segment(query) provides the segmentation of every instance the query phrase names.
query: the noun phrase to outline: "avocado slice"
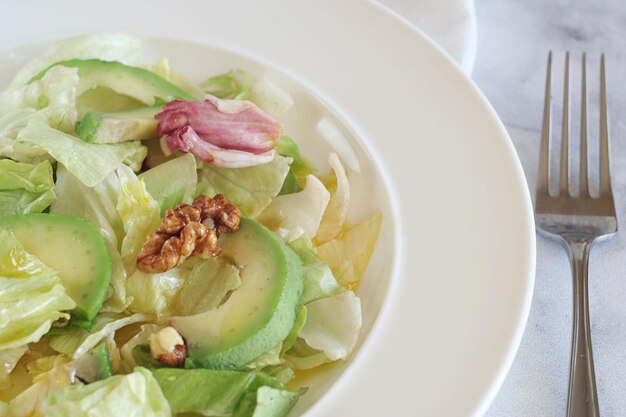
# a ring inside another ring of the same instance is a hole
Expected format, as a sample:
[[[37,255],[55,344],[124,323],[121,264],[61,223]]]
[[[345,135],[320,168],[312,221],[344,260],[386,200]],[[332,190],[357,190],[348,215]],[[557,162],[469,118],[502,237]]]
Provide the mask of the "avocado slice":
[[[108,349],[105,343],[101,343],[81,357],[72,362],[77,377],[85,383],[91,383],[112,376],[112,368]]]
[[[242,217],[240,228],[237,232],[223,236],[220,242],[223,256],[230,258],[232,263],[240,268],[242,283],[220,307],[195,315],[170,318],[171,325],[179,331],[188,344],[188,357],[185,363],[185,368],[237,369],[279,344],[286,338],[295,322],[297,306],[302,290],[302,269],[299,257],[281,240],[265,227],[253,220]]]
[[[111,259],[104,240],[97,228],[83,219],[74,216],[47,214],[26,214],[20,215],[0,216],[0,229],[10,229],[23,246],[25,250],[38,258],[45,264],[59,273],[61,282],[68,294],[76,302],[76,307],[72,313],[72,322],[82,327],[90,328],[106,296],[111,276]]]
[[[162,110],[162,106],[152,106],[133,109],[125,111],[105,113],[95,112],[87,112],[81,121],[76,124],[76,133],[80,139],[86,142],[99,143],[115,143],[133,140],[144,140],[158,138],[157,132],[158,122],[153,116]]]
[[[107,87],[122,95],[128,96],[148,106],[170,101],[177,99],[194,100],[193,96],[154,73],[145,69],[126,65],[116,61],[105,61],[97,59],[90,59],[82,60],[76,59],[58,62],[43,70],[28,82],[32,82],[42,78],[49,68],[60,65],[67,67],[73,67],[78,69],[80,81],[77,90],[77,96],[88,90],[97,87]]]

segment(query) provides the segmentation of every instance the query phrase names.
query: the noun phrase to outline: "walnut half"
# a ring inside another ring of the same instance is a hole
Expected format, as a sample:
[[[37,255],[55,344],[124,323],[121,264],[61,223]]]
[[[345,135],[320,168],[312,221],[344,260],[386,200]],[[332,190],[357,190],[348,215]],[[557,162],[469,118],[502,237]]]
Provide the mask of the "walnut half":
[[[143,246],[137,258],[137,269],[147,273],[155,273],[164,272],[179,265],[190,256],[196,255],[206,259],[219,255],[221,251],[218,244],[219,234],[237,231],[240,223],[241,211],[222,194],[218,194],[212,198],[204,195],[198,196],[191,206],[182,202],[174,209],[167,209],[156,232],[149,236]]]

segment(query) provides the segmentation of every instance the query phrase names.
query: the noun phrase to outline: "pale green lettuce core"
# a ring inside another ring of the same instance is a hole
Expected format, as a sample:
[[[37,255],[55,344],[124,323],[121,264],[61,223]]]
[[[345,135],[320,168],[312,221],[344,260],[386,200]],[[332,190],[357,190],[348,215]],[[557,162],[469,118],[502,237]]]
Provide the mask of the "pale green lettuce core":
[[[53,203],[56,199],[54,188],[52,167],[49,161],[43,161],[37,164],[30,164],[17,162],[7,159],[2,159],[0,162],[0,215],[5,215],[35,213],[40,213]]]
[[[9,87],[14,88],[25,84],[42,70],[57,62],[70,59],[85,59],[96,58],[109,61],[117,61],[131,65],[140,64],[141,48],[141,40],[134,36],[118,33],[94,33],[65,39],[54,44],[45,51],[43,55],[30,61],[16,74]]]
[[[131,271],[135,268],[137,255],[138,255],[149,234],[153,233],[158,227],[160,220],[160,207],[158,203],[147,191],[143,180],[139,180],[132,170],[124,165],[120,165],[117,171],[120,182],[120,189],[116,207],[124,226],[125,235],[122,241],[121,249],[120,253],[127,271]]]
[[[170,406],[156,380],[150,371],[140,367],[135,369],[133,373],[126,375],[117,375],[86,385],[73,385],[61,388],[53,392],[48,399],[48,417],[82,417],[86,416],[95,417],[127,416],[138,417],[168,417],[172,415]]]
[[[18,135],[17,141],[34,145],[44,150],[51,156],[63,165],[84,184],[91,187],[97,184],[101,181],[121,163],[134,154],[142,144],[138,141],[115,144],[94,144],[86,143],[77,138],[50,127],[42,115],[34,114],[26,126]]]
[[[26,252],[12,233],[7,230],[0,230],[0,350],[17,348],[28,343],[38,341],[50,328],[54,321],[61,318],[69,319],[70,315],[64,311],[72,310],[76,306],[73,300],[69,297],[60,283],[60,279],[57,273],[45,265],[34,256]]]
[[[220,193],[225,195],[231,202],[239,207],[243,215],[254,218],[277,196],[289,171],[291,159],[277,155],[273,160],[265,164],[243,168],[223,168],[206,165],[199,171],[196,195],[203,194],[210,196]]]
[[[155,376],[171,406],[174,413],[191,412],[206,416],[269,417],[284,417],[291,409],[303,391],[291,392],[286,390],[278,380],[262,372],[223,371],[204,369],[185,370],[181,369],[162,368],[154,371]]]

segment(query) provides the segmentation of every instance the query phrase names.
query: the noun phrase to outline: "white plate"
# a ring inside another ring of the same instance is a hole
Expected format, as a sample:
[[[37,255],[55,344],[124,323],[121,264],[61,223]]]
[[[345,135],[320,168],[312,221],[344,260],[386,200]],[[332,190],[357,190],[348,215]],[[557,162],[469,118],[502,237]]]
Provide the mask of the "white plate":
[[[119,31],[195,42],[147,41],[151,54],[167,54],[176,69],[197,78],[235,63],[264,69],[291,90],[306,116],[297,112],[287,117],[286,128],[296,130],[307,151],[320,153],[319,139],[304,129],[323,114],[330,113],[346,126],[363,166],[363,175],[354,177],[357,202],[355,218],[376,206],[384,210],[384,228],[376,255],[360,289],[364,307],[364,336],[359,349],[350,362],[310,377],[311,388],[292,415],[320,416],[480,416],[493,398],[511,364],[526,322],[534,276],[535,244],[531,205],[521,166],[501,122],[478,90],[433,43],[403,20],[376,4],[357,0],[301,2],[289,1],[143,1],[109,0],[101,2],[69,1],[14,2],[4,14],[10,17],[0,29],[1,80],[6,82],[19,63],[39,48],[23,46],[93,31]]]

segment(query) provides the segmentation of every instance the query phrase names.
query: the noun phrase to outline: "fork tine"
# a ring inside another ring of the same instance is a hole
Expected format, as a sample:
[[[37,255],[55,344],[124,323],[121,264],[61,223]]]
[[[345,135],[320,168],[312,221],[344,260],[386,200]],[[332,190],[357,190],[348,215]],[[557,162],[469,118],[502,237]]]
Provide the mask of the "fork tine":
[[[610,171],[609,145],[608,130],[607,101],[606,89],[605,61],[604,53],[601,55],[600,70],[600,152],[600,196],[611,196]]]
[[[548,55],[545,89],[544,107],[542,129],[540,151],[539,168],[536,194],[549,194],[549,177],[550,155],[550,142],[551,120],[551,74],[552,52],[551,50]]]
[[[560,170],[560,192],[563,196],[569,194],[569,118],[570,114],[569,105],[570,101],[569,90],[569,52],[566,52],[565,59],[565,70],[563,92],[563,107],[562,130],[561,147]]]
[[[581,110],[580,133],[580,170],[579,193],[581,197],[589,196],[588,179],[588,163],[587,140],[587,99],[586,76],[586,55],[583,51],[582,58],[582,64],[581,73],[582,80],[581,95]]]

